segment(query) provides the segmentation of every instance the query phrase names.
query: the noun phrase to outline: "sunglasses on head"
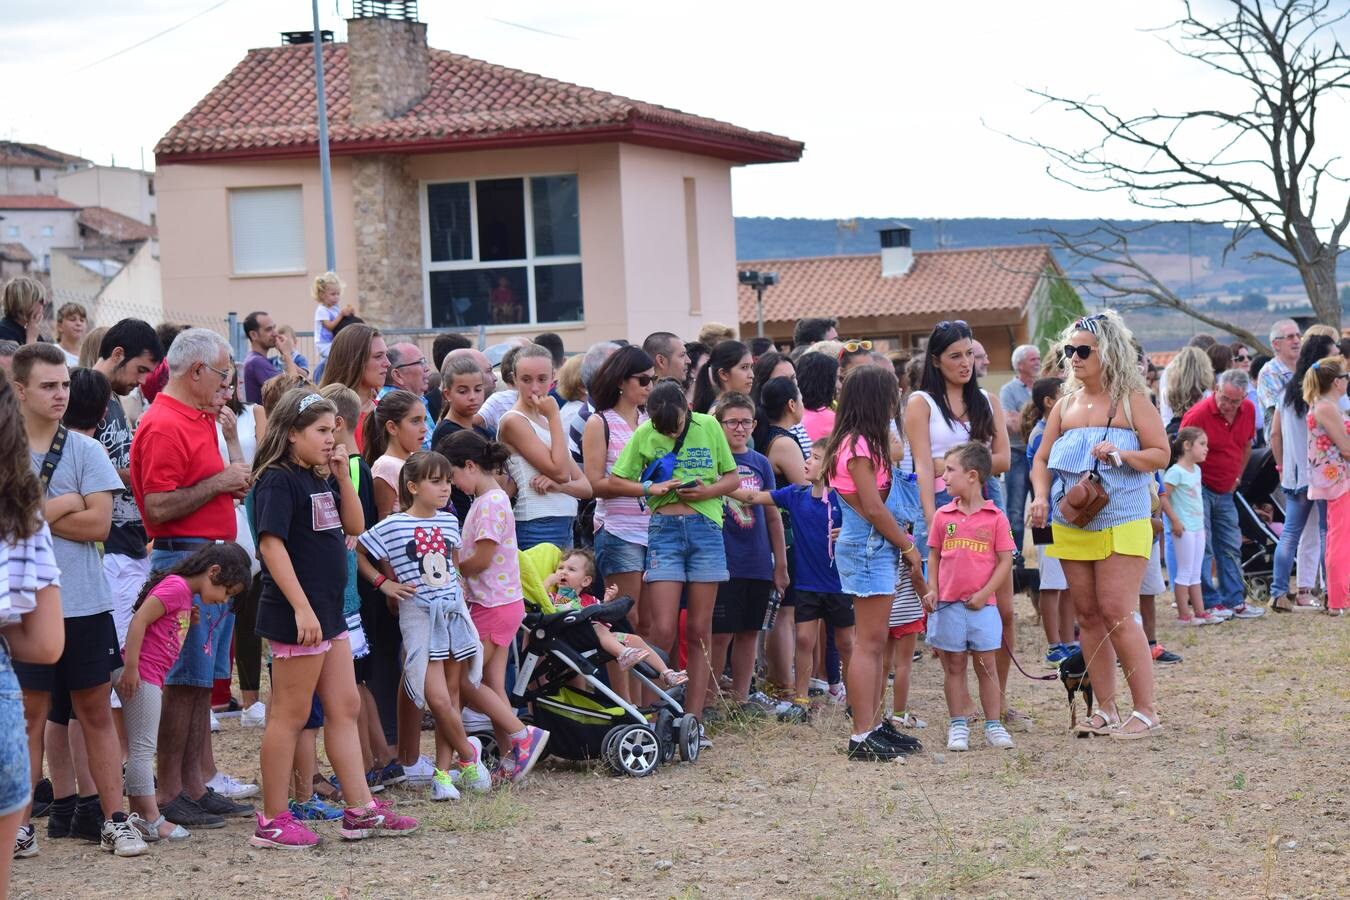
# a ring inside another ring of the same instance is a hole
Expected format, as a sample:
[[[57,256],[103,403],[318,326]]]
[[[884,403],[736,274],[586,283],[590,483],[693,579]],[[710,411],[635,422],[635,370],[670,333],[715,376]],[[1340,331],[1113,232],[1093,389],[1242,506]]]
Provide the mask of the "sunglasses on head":
[[[843,344],[840,351],[839,356],[842,361],[843,355],[855,353],[861,351],[872,351],[873,345],[870,340],[865,340],[855,341],[851,340]]]
[[[636,374],[628,376],[628,377],[637,381],[640,387],[647,387],[655,380],[655,376],[644,374]]]
[[[1092,345],[1076,345],[1066,344],[1063,348],[1064,356],[1066,360],[1070,360],[1076,355],[1083,360],[1087,360],[1090,356],[1093,350]]]

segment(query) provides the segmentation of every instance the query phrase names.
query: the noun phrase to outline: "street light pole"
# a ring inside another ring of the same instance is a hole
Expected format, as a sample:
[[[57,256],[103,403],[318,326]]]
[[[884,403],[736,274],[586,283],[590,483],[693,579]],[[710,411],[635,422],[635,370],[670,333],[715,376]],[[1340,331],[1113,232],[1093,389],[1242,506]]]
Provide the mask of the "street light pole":
[[[763,305],[764,283],[757,283],[755,286],[757,297],[757,337],[764,337],[764,310]]]
[[[756,292],[757,316],[757,337],[765,336],[763,299],[765,287],[778,284],[778,276],[776,272],[763,272],[751,270],[743,270],[738,272],[738,280],[740,284],[752,287]]]
[[[317,0],[312,0],[314,58],[316,74],[316,90],[322,194],[323,200],[325,233],[326,271],[334,271],[336,267],[335,236],[333,213],[328,127],[322,41]]]

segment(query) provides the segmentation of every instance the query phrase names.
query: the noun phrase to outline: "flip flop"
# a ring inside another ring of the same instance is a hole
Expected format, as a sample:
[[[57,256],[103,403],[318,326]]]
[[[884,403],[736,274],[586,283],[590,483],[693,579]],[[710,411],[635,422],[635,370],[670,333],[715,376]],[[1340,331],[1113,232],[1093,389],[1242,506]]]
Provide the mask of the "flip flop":
[[[1075,725],[1075,733],[1101,736],[1110,735],[1119,727],[1119,722],[1113,722],[1107,714],[1101,708],[1093,710],[1087,718]],[[1102,720],[1103,724],[1099,726],[1091,724],[1091,720],[1098,717]]]
[[[1126,721],[1137,719],[1146,726],[1145,730],[1134,732],[1123,731],[1125,722],[1111,732],[1110,737],[1117,740],[1138,740],[1153,737],[1163,732],[1163,726],[1155,720],[1151,720],[1136,709]]]

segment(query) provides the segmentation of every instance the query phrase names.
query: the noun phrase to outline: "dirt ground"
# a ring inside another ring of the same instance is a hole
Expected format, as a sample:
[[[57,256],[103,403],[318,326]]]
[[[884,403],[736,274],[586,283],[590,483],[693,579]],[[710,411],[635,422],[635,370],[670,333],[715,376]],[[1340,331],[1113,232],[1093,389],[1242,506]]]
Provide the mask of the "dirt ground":
[[[539,897],[1129,896],[1350,897],[1350,774],[1343,762],[1350,743],[1350,620],[1301,613],[1182,631],[1162,604],[1163,643],[1186,656],[1184,663],[1156,670],[1165,736],[1132,744],[1070,737],[1065,697],[1058,682],[1032,682],[1013,672],[1013,703],[1033,715],[1035,726],[1010,752],[990,749],[977,737],[969,754],[946,754],[940,670],[932,658],[916,663],[912,708],[928,721],[924,754],[890,764],[848,762],[841,754],[848,728],[840,711],[824,709],[810,725],[733,724],[714,734],[717,746],[692,765],[669,765],[646,779],[624,779],[549,762],[539,766],[528,785],[452,804],[431,804],[420,790],[387,791],[424,824],[414,836],[347,844],[323,824],[324,845],[306,854],[250,849],[248,820],[127,861],[109,857],[92,844],[40,839],[41,856],[15,862],[12,889],[17,897],[198,897],[210,895],[354,898],[482,896]],[[217,757],[232,774],[256,779],[258,732],[228,721],[218,738]],[[1042,638],[1019,597],[1019,658],[1036,662]]]

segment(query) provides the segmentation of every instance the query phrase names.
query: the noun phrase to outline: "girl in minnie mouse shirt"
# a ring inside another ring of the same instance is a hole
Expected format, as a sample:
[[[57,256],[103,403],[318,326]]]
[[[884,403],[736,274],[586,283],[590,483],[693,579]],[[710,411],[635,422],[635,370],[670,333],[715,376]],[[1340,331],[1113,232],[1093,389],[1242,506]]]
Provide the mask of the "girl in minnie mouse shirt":
[[[490,775],[480,761],[481,745],[467,736],[460,713],[461,682],[481,683],[482,661],[480,638],[468,611],[452,554],[460,543],[460,530],[455,515],[440,511],[450,502],[450,464],[442,455],[421,450],[410,455],[397,478],[402,511],[383,519],[359,538],[363,554],[358,561],[359,572],[396,605],[404,649],[404,689],[419,708],[429,708],[436,723],[437,751],[432,800],[457,799],[459,787],[483,792],[491,787]],[[452,771],[452,754],[458,754],[459,766]]]

